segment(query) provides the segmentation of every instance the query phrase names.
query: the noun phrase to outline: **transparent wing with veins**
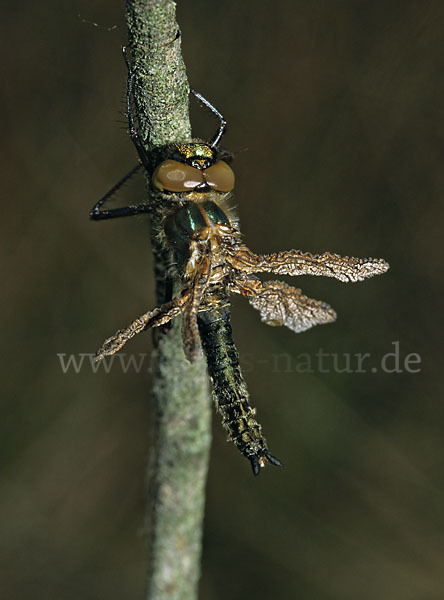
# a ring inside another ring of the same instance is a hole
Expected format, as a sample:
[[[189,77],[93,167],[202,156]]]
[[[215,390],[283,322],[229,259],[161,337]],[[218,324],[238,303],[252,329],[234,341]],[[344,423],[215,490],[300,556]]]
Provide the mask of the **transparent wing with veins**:
[[[246,297],[251,305],[259,311],[263,322],[270,325],[284,325],[298,333],[306,330],[315,325],[329,323],[336,319],[336,312],[326,303],[306,297],[300,290],[279,281],[263,282],[257,278],[247,276],[262,272],[295,276],[308,275],[332,277],[344,282],[356,282],[385,272],[390,267],[384,259],[344,257],[332,253],[314,254],[293,250],[265,255],[254,254],[246,245],[238,243],[225,245],[225,258],[233,269],[234,276],[229,289]]]
[[[181,295],[159,307],[145,313],[133,321],[130,325],[123,329],[119,330],[112,336],[106,340],[97,352],[95,356],[96,361],[100,360],[107,356],[111,356],[118,351],[133,337],[144,330],[162,325],[167,323],[179,315],[185,308],[190,301],[191,293],[191,289],[187,288],[182,291]]]
[[[211,272],[211,254],[210,249],[207,245],[204,255],[199,260],[195,269],[189,300],[184,308],[182,326],[182,336],[184,352],[186,357],[191,363],[195,362],[200,353],[200,340],[197,321],[197,314],[203,296],[206,290]]]
[[[385,273],[389,267],[388,263],[383,259],[344,257],[327,252],[320,254],[305,253],[299,250],[293,250],[264,255],[256,255],[244,244],[226,245],[226,259],[233,268],[244,273],[253,273],[265,272],[295,276],[306,275],[332,277],[344,282],[357,282],[373,276]]]
[[[106,340],[95,356],[96,361],[100,360],[107,356],[111,356],[121,349],[130,339],[142,331],[168,323],[182,313],[184,317],[182,328],[182,333],[184,352],[190,362],[194,362],[199,355],[200,345],[197,323],[197,311],[208,284],[208,275],[210,271],[210,263],[205,253],[193,268],[192,277],[180,294],[174,299],[151,311],[145,313],[136,319],[127,327],[118,331],[112,336]]]
[[[229,291],[245,296],[253,307],[259,310],[263,322],[270,325],[284,325],[296,332],[302,332],[315,325],[328,323],[335,320],[336,314],[328,304],[307,297],[298,289],[279,281],[263,282],[257,278],[247,276],[262,272],[296,276],[307,275],[332,277],[344,282],[356,282],[386,272],[390,265],[383,259],[344,257],[330,253],[314,254],[293,250],[265,255],[254,254],[248,247],[240,243],[233,243],[232,238],[222,243],[224,259],[231,270],[228,283]],[[197,323],[197,312],[208,287],[212,268],[212,258],[209,244],[200,246],[201,254],[194,248],[195,252],[190,252],[190,259],[186,268],[187,281],[180,295],[171,301],[142,315],[128,326],[106,340],[95,356],[97,361],[120,350],[127,341],[142,331],[167,323],[182,313],[184,314],[182,329],[184,352],[190,362],[194,362],[199,354],[200,344]]]
[[[315,325],[333,322],[336,318],[336,313],[328,304],[308,297],[302,294],[301,290],[290,286],[284,282],[278,281],[270,281],[264,282],[255,278],[235,281],[231,286],[231,290],[246,297],[252,306],[260,312],[261,320],[265,323],[272,326],[279,326],[284,325],[296,333],[304,331]]]

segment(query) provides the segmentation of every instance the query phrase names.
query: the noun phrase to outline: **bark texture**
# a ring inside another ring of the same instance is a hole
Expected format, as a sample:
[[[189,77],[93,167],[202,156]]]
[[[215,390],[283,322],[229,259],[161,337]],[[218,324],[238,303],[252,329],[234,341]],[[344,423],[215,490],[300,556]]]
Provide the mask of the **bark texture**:
[[[177,319],[170,331],[158,337],[154,360],[155,364],[153,395],[155,407],[155,446],[149,474],[149,487],[150,504],[147,516],[151,558],[147,597],[151,600],[191,600],[196,598],[200,569],[201,547],[206,483],[211,437],[211,404],[206,366],[202,358],[190,366],[183,354],[179,320]],[[180,48],[180,32],[175,16],[175,3],[170,1],[127,0],[127,12],[131,66],[135,74],[134,89],[134,103],[140,135],[148,151],[172,142],[182,142],[191,140],[189,116],[189,88]],[[151,238],[155,261],[156,286],[159,303],[163,301],[165,273],[165,255],[159,242],[160,215],[154,213],[151,223]]]

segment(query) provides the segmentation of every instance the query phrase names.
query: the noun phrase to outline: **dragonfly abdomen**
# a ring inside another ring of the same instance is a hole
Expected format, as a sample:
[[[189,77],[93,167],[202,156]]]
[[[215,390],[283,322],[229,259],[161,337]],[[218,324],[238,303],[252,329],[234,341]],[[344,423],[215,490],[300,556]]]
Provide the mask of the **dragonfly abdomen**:
[[[268,461],[281,467],[281,462],[269,453],[265,440],[261,432],[261,427],[255,418],[255,410],[249,405],[249,396],[245,382],[240,369],[238,353],[233,342],[229,307],[198,313],[198,324],[202,346],[207,359],[208,370],[212,385],[213,395],[218,410],[222,415],[222,422],[224,427],[229,433],[229,438],[244,456],[250,460],[254,474],[258,475],[261,467]]]

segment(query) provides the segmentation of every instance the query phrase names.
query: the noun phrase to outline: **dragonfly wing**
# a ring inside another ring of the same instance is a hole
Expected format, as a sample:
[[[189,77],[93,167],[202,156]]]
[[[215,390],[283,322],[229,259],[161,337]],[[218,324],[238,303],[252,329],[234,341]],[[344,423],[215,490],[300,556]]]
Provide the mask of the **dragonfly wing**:
[[[247,298],[252,306],[260,312],[261,320],[265,323],[272,326],[279,326],[284,325],[296,333],[304,331],[315,325],[333,322],[336,318],[336,313],[328,304],[308,297],[302,294],[301,290],[290,286],[284,282],[278,281],[270,281],[264,282],[258,279],[248,279],[241,281],[237,281],[233,284],[232,291],[239,293]]]
[[[189,362],[192,363],[196,361],[200,353],[200,341],[197,323],[197,311],[191,308],[191,303],[184,312],[182,324],[182,336],[184,353]]]
[[[95,356],[96,362],[107,356],[111,356],[119,350],[133,337],[144,330],[166,324],[180,314],[190,301],[190,290],[186,287],[179,296],[157,308],[142,315],[136,319],[127,327],[118,331],[104,342],[102,346],[97,352]]]
[[[373,276],[385,273],[389,268],[389,264],[383,259],[345,257],[327,252],[320,254],[305,253],[299,250],[293,250],[265,255],[254,254],[250,249],[242,244],[226,248],[227,259],[234,268],[244,273],[253,273],[266,272],[296,276],[301,275],[308,275],[332,277],[344,282],[357,282]]]
[[[192,278],[189,284],[190,298],[183,313],[182,330],[182,335],[184,354],[191,364],[196,361],[200,354],[201,345],[197,321],[197,315],[200,303],[208,285],[209,275],[211,271],[211,252],[209,247],[205,247],[205,252],[198,260],[193,262],[193,252],[191,252],[191,258],[187,267],[187,272],[192,274]]]

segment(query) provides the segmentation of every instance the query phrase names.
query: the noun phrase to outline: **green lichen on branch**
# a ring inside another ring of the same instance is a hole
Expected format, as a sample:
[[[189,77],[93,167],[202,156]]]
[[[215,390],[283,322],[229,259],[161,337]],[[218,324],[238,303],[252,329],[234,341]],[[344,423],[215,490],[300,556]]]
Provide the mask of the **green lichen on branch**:
[[[179,321],[166,333],[158,337],[155,358],[153,397],[155,405],[155,447],[150,469],[150,504],[147,518],[151,541],[150,546],[151,561],[147,597],[151,600],[194,600],[197,596],[200,562],[206,479],[208,464],[210,440],[211,406],[206,366],[202,358],[191,366],[183,356]],[[173,142],[189,141],[191,137],[189,117],[189,88],[180,48],[181,41],[179,28],[175,18],[175,3],[171,1],[127,0],[127,13],[131,66],[135,76],[134,87],[134,102],[141,139],[146,141],[147,150]],[[162,296],[165,271],[165,256],[159,242],[160,216],[154,213],[151,224],[151,238],[153,249],[158,300]]]
[[[191,135],[188,106],[189,102],[189,86],[181,53],[180,31],[175,18],[175,3],[170,1],[127,0],[127,15],[129,35],[129,42],[132,58],[132,67],[135,74],[135,90],[134,97],[142,139],[146,139],[147,147],[159,146],[175,141],[190,141]]]

